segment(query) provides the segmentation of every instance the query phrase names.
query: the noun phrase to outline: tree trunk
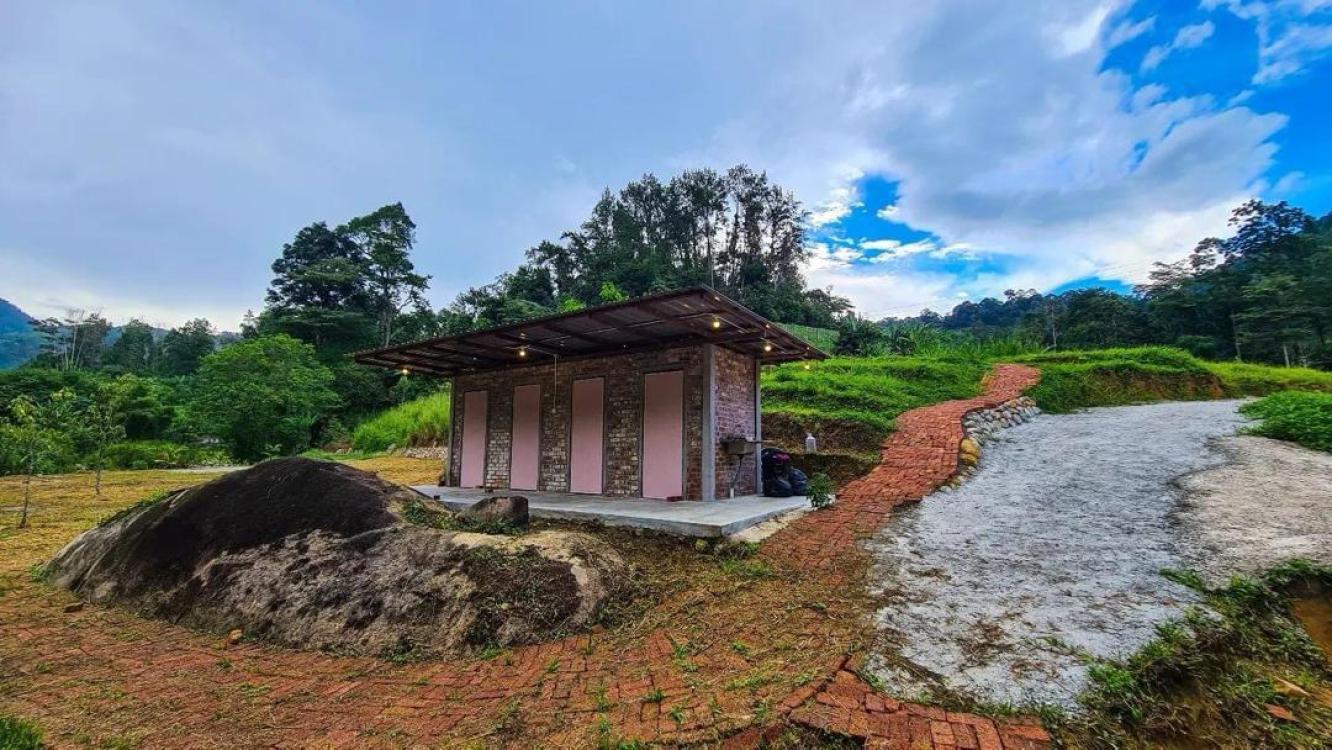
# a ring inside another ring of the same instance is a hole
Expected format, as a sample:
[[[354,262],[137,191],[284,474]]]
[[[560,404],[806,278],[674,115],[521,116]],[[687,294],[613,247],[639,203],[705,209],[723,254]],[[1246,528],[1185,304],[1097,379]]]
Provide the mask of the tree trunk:
[[[103,467],[102,462],[99,458],[99,461],[95,471],[95,496],[100,498],[102,494],[101,488],[102,482],[102,477]]]
[[[24,495],[20,521],[18,527],[22,529],[27,527],[30,502],[32,475],[35,467],[34,460],[30,455],[24,483]]]

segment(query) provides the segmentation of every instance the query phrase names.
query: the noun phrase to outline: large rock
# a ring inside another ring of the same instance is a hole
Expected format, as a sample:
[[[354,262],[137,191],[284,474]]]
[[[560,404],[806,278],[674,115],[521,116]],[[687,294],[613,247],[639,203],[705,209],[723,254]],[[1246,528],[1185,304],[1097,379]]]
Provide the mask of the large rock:
[[[515,527],[526,526],[529,522],[529,500],[524,496],[497,496],[485,498],[459,513],[460,518],[472,524],[483,525],[496,524]]]
[[[91,601],[128,607],[146,615],[221,634],[240,628],[246,635],[289,646],[380,652],[415,646],[448,649],[466,645],[531,643],[587,626],[628,577],[627,565],[606,543],[586,534],[548,531],[517,538],[450,531],[403,523],[401,512],[410,505],[418,516],[433,505],[416,493],[341,464],[297,458],[273,460],[173,494],[160,502],[132,511],[73,540],[47,567],[54,581]]]

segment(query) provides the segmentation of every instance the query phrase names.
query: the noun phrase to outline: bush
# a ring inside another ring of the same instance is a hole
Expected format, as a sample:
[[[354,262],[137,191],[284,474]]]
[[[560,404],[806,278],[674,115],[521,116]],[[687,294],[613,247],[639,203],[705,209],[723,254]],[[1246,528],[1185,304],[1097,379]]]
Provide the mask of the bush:
[[[1261,424],[1247,429],[1250,433],[1293,442],[1312,449],[1332,452],[1332,393],[1320,393],[1287,391],[1268,396],[1241,408],[1242,413],[1262,420]]]
[[[330,388],[335,376],[318,361],[313,346],[285,335],[280,334],[241,341],[204,357],[194,381],[187,407],[188,418],[200,434],[216,436],[227,443],[235,457],[242,460],[255,460],[277,452],[292,454],[309,446],[312,427],[338,405],[338,397]]]
[[[189,445],[157,440],[121,441],[110,445],[105,450],[107,468],[133,470],[172,468],[185,468],[193,466],[218,466],[230,463],[230,457],[223,449]]]
[[[7,750],[40,750],[43,746],[40,731],[30,723],[10,716],[0,715],[0,748]]]
[[[351,443],[355,450],[365,452],[382,452],[393,446],[432,445],[447,442],[450,422],[451,399],[449,391],[444,390],[396,406],[361,424],[353,431]]]
[[[833,485],[827,474],[819,473],[809,477],[807,496],[812,507],[817,510],[829,506],[833,500]]]

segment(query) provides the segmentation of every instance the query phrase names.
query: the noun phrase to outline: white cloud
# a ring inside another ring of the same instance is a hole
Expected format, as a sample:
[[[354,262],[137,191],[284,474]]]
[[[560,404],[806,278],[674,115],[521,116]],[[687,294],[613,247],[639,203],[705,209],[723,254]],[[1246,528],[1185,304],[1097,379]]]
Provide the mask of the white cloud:
[[[1332,52],[1332,0],[1204,0],[1203,7],[1209,9],[1224,8],[1238,18],[1254,22],[1258,40],[1259,65],[1251,81],[1256,85],[1270,84],[1303,72],[1310,63]]]
[[[1154,69],[1170,55],[1177,51],[1191,49],[1199,47],[1215,33],[1215,26],[1210,20],[1199,24],[1185,26],[1179,29],[1171,43],[1167,45],[1161,45],[1153,47],[1146,53],[1141,63],[1141,70],[1148,71]]]
[[[811,286],[821,288],[831,287],[835,293],[851,300],[860,315],[873,319],[912,316],[926,309],[947,310],[962,301],[955,289],[955,279],[947,274],[910,272],[882,273],[842,267],[813,270],[806,275]]]
[[[768,171],[802,195],[826,195],[827,180],[837,178],[821,165],[853,166],[897,183],[894,204],[874,211],[881,218],[931,233],[938,241],[911,258],[992,256],[1013,273],[988,281],[955,281],[921,296],[935,300],[1001,291],[1015,285],[1046,288],[1094,274],[1131,281],[1144,280],[1154,261],[1181,258],[1201,237],[1226,233],[1229,209],[1264,190],[1263,175],[1273,165],[1273,136],[1287,122],[1284,116],[1220,102],[1208,96],[1180,96],[1159,85],[1136,86],[1126,73],[1101,69],[1113,30],[1078,55],[1050,43],[1049,26],[1032,26],[1029,12],[960,2],[926,8],[898,7],[887,27],[872,9],[805,17],[811,39],[827,40],[818,53],[793,59],[791,67],[773,72],[772,106],[728,123],[726,147],[709,151],[715,163],[777,153]],[[809,276],[863,289],[864,305],[882,307],[869,290],[920,267],[891,244],[872,237],[858,245],[866,257],[834,267],[824,262]],[[1087,20],[1102,4],[1083,1],[1040,6],[1047,13],[1062,14],[1065,29]],[[852,103],[880,99],[879,91],[911,90],[910,106],[861,107]],[[1179,37],[1181,46],[1197,45],[1210,33],[1203,23]]]
[[[873,240],[860,243],[860,247],[867,250],[877,250],[880,252],[869,260],[875,263],[883,263],[917,254],[938,252],[941,248],[936,241],[929,239],[924,239],[908,243],[904,243],[894,240]]]
[[[863,205],[856,193],[853,183],[864,175],[859,170],[853,170],[842,178],[847,184],[838,185],[830,190],[826,199],[816,208],[808,213],[807,218],[808,223],[815,227],[819,227],[838,222],[850,214],[852,210]]]
[[[1123,21],[1115,26],[1106,37],[1105,45],[1107,49],[1112,49],[1128,42],[1154,29],[1156,21],[1156,16],[1151,16],[1137,22]]]

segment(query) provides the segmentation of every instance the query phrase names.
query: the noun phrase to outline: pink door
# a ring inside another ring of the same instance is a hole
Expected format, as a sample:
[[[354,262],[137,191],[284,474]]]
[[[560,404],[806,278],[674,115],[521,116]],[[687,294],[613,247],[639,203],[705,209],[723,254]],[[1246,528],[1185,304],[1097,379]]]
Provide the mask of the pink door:
[[[645,374],[644,385],[642,480],[643,497],[663,498],[683,496],[683,373],[678,371]]]
[[[539,449],[540,443],[540,385],[524,385],[515,387],[513,393],[512,431],[510,473],[510,487],[514,489],[533,490],[538,488]]]
[[[604,378],[590,378],[574,381],[572,388],[570,434],[570,491],[578,493],[600,494],[603,488]]]
[[[463,411],[460,482],[460,487],[477,487],[485,484],[485,476],[487,424],[487,391],[469,391],[463,395]]]

